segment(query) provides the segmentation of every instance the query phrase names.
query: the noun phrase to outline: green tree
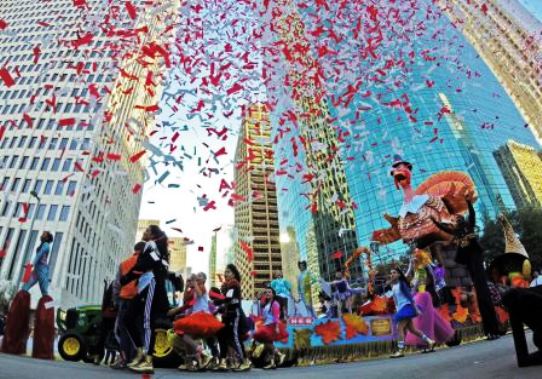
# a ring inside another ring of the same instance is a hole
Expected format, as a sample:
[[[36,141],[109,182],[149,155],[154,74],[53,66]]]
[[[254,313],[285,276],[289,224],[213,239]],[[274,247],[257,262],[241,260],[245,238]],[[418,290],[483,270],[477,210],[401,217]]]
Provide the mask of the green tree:
[[[517,211],[511,212],[506,215],[527,251],[530,257],[533,268],[538,268],[542,267],[542,209],[538,208],[524,208]],[[504,233],[500,224],[497,220],[492,220],[488,219],[485,223],[483,233],[480,239],[480,243],[484,249],[486,262],[489,263],[496,257],[504,253],[505,247]]]

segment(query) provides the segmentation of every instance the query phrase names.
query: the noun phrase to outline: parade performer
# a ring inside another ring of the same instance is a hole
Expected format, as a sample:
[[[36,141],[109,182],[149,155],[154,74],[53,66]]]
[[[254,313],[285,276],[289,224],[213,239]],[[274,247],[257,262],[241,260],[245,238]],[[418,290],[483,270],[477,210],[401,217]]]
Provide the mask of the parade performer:
[[[528,254],[525,248],[519,239],[512,226],[506,217],[501,214],[499,220],[503,229],[505,240],[505,252],[494,259],[490,265],[490,271],[496,271],[500,277],[504,277],[508,285],[512,287],[520,287],[524,288],[529,287],[529,281],[532,269]]]
[[[34,267],[29,280],[23,285],[23,290],[28,291],[38,282],[42,296],[48,295],[49,277],[49,270],[48,259],[50,252],[50,245],[53,241],[53,237],[51,233],[45,230],[40,237],[41,242],[36,251],[36,255],[32,265]]]
[[[174,329],[177,335],[179,335],[187,350],[187,357],[197,364],[188,367],[188,369],[193,371],[205,369],[213,358],[204,354],[202,346],[195,341],[195,339],[202,338],[206,339],[214,336],[224,326],[210,313],[209,302],[209,298],[205,286],[206,276],[202,271],[195,276],[195,284],[193,284],[193,288],[195,295],[195,301],[191,308],[190,314],[183,318],[178,319],[174,323]]]
[[[298,261],[298,267],[300,272],[297,278],[298,288],[298,296],[299,300],[303,303],[312,317],[315,317],[312,301],[312,281],[311,274],[307,270],[307,261]]]
[[[483,261],[483,251],[478,241],[478,237],[476,231],[476,217],[471,195],[466,195],[465,200],[468,206],[468,220],[461,216],[456,217],[455,225],[451,225],[446,223],[433,220],[436,226],[443,231],[454,236],[454,241],[457,246],[456,262],[462,264],[466,265],[474,285],[479,309],[481,316],[485,335],[490,340],[499,338],[499,330],[496,312],[491,300],[491,294],[489,290]]]
[[[280,319],[280,305],[276,298],[275,290],[271,287],[268,287],[265,292],[265,296],[262,300],[262,320],[260,325],[257,325],[256,330],[253,337],[255,341],[265,344],[265,353],[271,356],[266,366],[262,367],[265,369],[272,369],[283,364],[285,357],[274,345],[274,341],[287,341],[288,335],[285,324]]]
[[[132,360],[135,348],[131,339],[126,325],[125,320],[129,307],[130,301],[134,299],[137,295],[137,278],[122,286],[120,283],[122,276],[127,275],[136,264],[139,255],[143,250],[145,246],[145,241],[139,241],[133,248],[134,252],[131,256],[120,263],[118,272],[113,287],[113,297],[117,310],[117,315],[114,328],[114,333],[120,348],[118,360],[110,366],[114,369],[121,369],[126,367],[127,363]],[[145,231],[143,239],[148,239]]]
[[[434,276],[431,263],[432,261],[430,254],[424,250],[416,249],[411,263],[415,266],[413,284],[415,294],[414,301],[419,311],[419,315],[413,320],[414,327],[422,332],[436,343],[445,343],[453,337],[454,331],[449,322],[443,319],[434,307],[433,297],[437,297],[434,286]],[[425,347],[427,342],[411,333],[407,333],[406,338],[406,344],[408,345]]]
[[[246,371],[251,369],[251,363],[246,355],[242,341],[243,334],[247,331],[246,318],[243,313],[241,306],[242,297],[241,294],[241,276],[236,266],[232,264],[228,264],[225,269],[224,276],[225,281],[221,289],[224,299],[216,299],[215,304],[224,306],[222,316],[222,322],[225,326],[219,331],[218,336],[220,347],[220,359],[219,370],[228,370],[227,360],[228,352],[230,348],[235,352],[237,358],[241,364],[234,370],[239,371]]]
[[[352,302],[353,292],[347,280],[341,271],[337,271],[335,276],[336,280],[330,283],[333,289],[333,298],[335,303],[337,307],[338,317],[341,317],[344,309],[349,313],[352,313]]]
[[[165,283],[169,264],[168,243],[166,234],[156,225],[151,225],[146,229],[150,239],[146,244],[143,251],[139,256],[136,264],[129,273],[121,278],[121,285],[125,285],[138,277],[138,294],[131,302],[125,321],[128,326],[131,337],[137,349],[135,358],[127,365],[131,370],[141,373],[150,373],[154,372],[151,347],[155,345],[152,340],[154,336],[151,327],[156,319],[166,315],[169,309],[169,303]]]
[[[280,304],[281,308],[281,319],[286,319],[288,315],[288,300],[292,297],[291,292],[291,286],[290,282],[284,279],[281,271],[277,270],[274,274],[274,278],[271,282],[270,285],[274,290],[277,295],[277,300]]]
[[[433,349],[435,342],[415,327],[412,321],[418,314],[411,292],[410,283],[402,271],[398,268],[391,269],[391,279],[392,289],[386,293],[386,297],[393,297],[397,310],[393,320],[397,327],[399,338],[397,351],[390,358],[398,358],[404,356],[405,336],[407,331],[422,339],[426,343],[426,347],[430,350]]]

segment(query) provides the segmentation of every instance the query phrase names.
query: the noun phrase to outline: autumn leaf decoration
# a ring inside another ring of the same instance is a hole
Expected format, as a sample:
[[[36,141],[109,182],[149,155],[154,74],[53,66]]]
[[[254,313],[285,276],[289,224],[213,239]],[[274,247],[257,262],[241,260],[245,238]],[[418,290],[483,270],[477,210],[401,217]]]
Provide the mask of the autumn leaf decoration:
[[[438,308],[438,311],[440,315],[445,321],[450,322],[451,322],[452,318],[450,315],[450,311],[449,306],[447,303]]]
[[[353,339],[356,335],[360,334],[367,335],[369,330],[368,326],[362,317],[355,314],[346,314],[342,317],[346,327],[346,339]]]
[[[388,302],[386,298],[378,296],[375,296],[373,300],[371,308],[376,313],[382,313],[386,311],[388,306]]]
[[[453,319],[458,322],[461,323],[465,323],[469,313],[467,308],[460,306],[462,305],[458,305],[456,306],[456,310],[453,314]]]
[[[331,320],[324,323],[320,324],[315,327],[315,333],[321,337],[325,345],[327,345],[331,343],[340,339],[340,323],[337,321],[331,321]]]

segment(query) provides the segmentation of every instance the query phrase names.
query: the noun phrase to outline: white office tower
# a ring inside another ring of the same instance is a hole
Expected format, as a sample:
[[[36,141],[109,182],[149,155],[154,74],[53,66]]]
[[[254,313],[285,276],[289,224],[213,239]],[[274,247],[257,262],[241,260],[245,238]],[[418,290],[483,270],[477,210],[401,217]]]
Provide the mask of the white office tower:
[[[20,288],[25,264],[32,260],[42,232],[46,230],[53,232],[54,240],[49,260],[51,281],[49,291],[57,304],[63,307],[101,302],[104,281],[114,277],[119,261],[131,252],[136,232],[144,173],[145,157],[143,143],[154,124],[165,66],[169,65],[168,44],[172,43],[174,22],[179,1],[167,0],[161,1],[55,0],[46,2],[33,0],[0,0],[0,158],[0,280]],[[37,285],[31,292],[33,306],[40,299]]]

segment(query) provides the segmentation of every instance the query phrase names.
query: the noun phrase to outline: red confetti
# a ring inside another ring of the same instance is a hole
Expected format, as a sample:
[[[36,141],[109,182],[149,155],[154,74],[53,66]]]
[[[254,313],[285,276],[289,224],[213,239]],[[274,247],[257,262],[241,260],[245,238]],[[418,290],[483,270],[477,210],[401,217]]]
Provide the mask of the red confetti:
[[[72,126],[75,125],[75,121],[76,122],[75,118],[64,118],[59,120],[59,126],[64,127],[68,126]]]
[[[133,155],[129,158],[130,162],[133,163],[137,162],[146,152],[146,150],[143,150]]]
[[[138,183],[134,185],[132,189],[132,192],[135,194],[139,193],[142,187],[141,184]]]
[[[126,1],[125,4],[126,9],[130,18],[133,20],[135,20],[137,16],[137,10],[135,6],[129,1]]]
[[[6,21],[2,19],[0,19],[0,30],[2,30],[6,29],[8,25]]]
[[[0,77],[4,83],[8,88],[13,86],[15,83],[14,79],[6,68],[1,68],[0,71]]]
[[[77,49],[82,46],[91,44],[94,36],[91,32],[87,33],[83,36],[71,42],[73,47],[76,49]]]
[[[107,159],[114,161],[120,161],[121,157],[121,155],[120,154],[112,153],[108,153],[106,157],[107,157]]]

